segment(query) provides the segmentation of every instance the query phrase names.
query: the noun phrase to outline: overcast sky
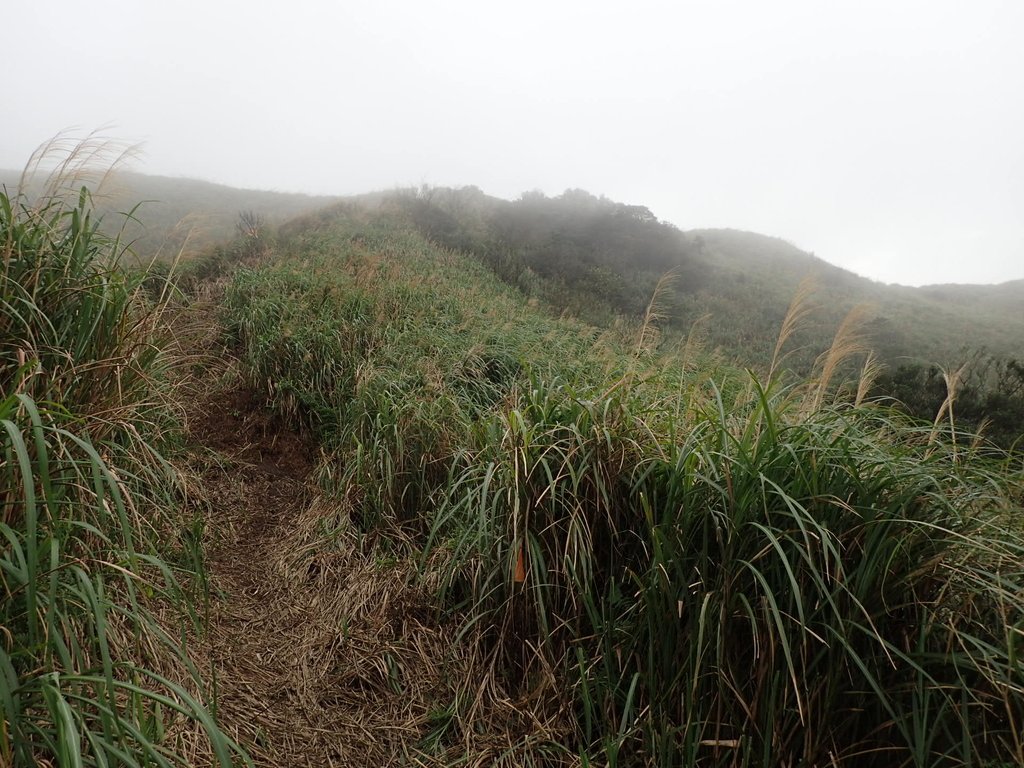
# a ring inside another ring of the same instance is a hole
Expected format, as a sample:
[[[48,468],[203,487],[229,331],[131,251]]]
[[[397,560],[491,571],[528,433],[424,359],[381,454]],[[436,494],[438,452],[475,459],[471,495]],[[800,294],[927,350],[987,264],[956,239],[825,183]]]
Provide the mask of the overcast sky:
[[[1024,277],[1024,0],[811,0],[662,2],[454,1],[178,0],[172,3],[107,0],[9,0],[0,41],[7,74],[0,97],[0,167],[20,168],[36,146],[63,128],[113,125],[109,133],[145,145],[139,170],[250,187],[318,193],[353,193],[410,184],[477,185],[490,194],[511,198],[534,188],[553,195],[574,187],[642,206],[683,228],[734,227],[776,235],[860,274],[892,283],[993,282]]]

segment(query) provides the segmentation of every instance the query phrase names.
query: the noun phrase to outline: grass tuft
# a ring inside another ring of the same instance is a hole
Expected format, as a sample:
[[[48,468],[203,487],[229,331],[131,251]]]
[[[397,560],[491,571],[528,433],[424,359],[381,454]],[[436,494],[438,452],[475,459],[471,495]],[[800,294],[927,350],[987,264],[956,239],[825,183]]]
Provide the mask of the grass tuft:
[[[199,726],[215,763],[228,767],[241,752],[219,729],[209,712],[201,681],[179,639],[168,634],[152,609],[163,602],[183,608],[195,598],[188,573],[172,566],[164,556],[174,547],[188,545],[175,520],[176,478],[158,448],[171,420],[162,383],[166,363],[160,349],[161,307],[146,303],[142,274],[129,274],[118,266],[124,247],[99,231],[85,186],[70,198],[65,193],[115,147],[96,135],[73,145],[62,135],[33,155],[28,174],[58,153],[58,166],[39,197],[0,192],[0,535],[5,543],[0,553],[0,763],[7,765],[127,766],[188,764],[193,757],[183,749],[182,733],[187,720]]]

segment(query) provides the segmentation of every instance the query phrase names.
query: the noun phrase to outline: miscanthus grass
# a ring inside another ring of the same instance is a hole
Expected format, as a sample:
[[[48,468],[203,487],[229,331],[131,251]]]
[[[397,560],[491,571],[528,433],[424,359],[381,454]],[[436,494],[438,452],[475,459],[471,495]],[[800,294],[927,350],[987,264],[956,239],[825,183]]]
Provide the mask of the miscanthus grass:
[[[511,410],[493,419],[482,447],[466,454],[437,513],[427,549],[442,547],[449,558],[441,596],[468,610],[475,639],[495,661],[495,672],[529,699],[574,715],[574,739],[581,758],[622,765],[771,764],[968,764],[1019,756],[1023,677],[1018,657],[1024,602],[1021,539],[999,465],[985,458],[932,450],[924,433],[879,410],[829,406],[790,420],[794,405],[785,392],[759,392],[753,403],[728,407],[716,391],[671,437],[652,434],[645,424],[644,402],[622,397],[596,399],[588,392],[537,382]]]
[[[349,210],[297,224],[270,261],[235,274],[225,311],[248,362],[251,377],[282,409],[317,429],[323,448],[320,477],[349,517],[328,522],[415,553],[443,616],[462,625],[457,656],[473,665],[420,744],[424,762],[473,763],[467,748],[478,734],[504,728],[507,747],[491,763],[509,765],[705,766],[862,766],[1006,765],[1024,763],[1024,557],[1019,463],[958,432],[951,406],[935,425],[920,425],[864,397],[877,366],[869,356],[849,383],[851,365],[866,352],[856,312],[846,320],[809,381],[791,381],[783,366],[786,339],[808,314],[803,290],[782,327],[775,362],[766,374],[735,371],[681,341],[679,358],[657,328],[657,296],[643,324],[601,331],[536,311],[471,260],[423,241],[385,211],[376,215]],[[509,702],[522,717],[511,725],[484,717],[491,702]]]
[[[63,151],[56,175],[39,195],[0,190],[0,765],[127,766],[187,764],[195,754],[207,753],[225,767],[240,753],[215,725],[197,673],[180,643],[153,614],[154,605],[173,605],[183,610],[195,596],[185,564],[196,554],[177,526],[174,473],[158,452],[162,432],[171,421],[160,384],[166,362],[159,345],[160,307],[145,301],[141,273],[129,274],[117,264],[125,246],[99,231],[85,187],[68,196],[69,178],[77,183],[83,165],[102,157],[107,148],[90,140],[78,145],[52,145],[48,152]]]

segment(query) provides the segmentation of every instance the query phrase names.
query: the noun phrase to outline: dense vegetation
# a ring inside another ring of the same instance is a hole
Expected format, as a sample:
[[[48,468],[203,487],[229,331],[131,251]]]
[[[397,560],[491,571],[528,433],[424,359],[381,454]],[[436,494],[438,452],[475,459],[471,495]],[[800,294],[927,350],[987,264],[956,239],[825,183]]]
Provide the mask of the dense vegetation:
[[[1012,356],[978,357],[973,367],[876,367],[856,311],[843,322],[832,305],[809,327],[811,293],[798,290],[787,311],[774,303],[789,278],[748,285],[727,244],[755,237],[737,233],[683,234],[640,209],[576,192],[499,204],[471,190],[406,193],[341,205],[293,220],[272,238],[258,210],[243,216],[236,240],[188,263],[177,285],[202,293],[212,280],[223,286],[222,321],[252,390],[319,444],[319,493],[288,557],[304,577],[323,570],[325,553],[357,550],[369,558],[390,633],[426,625],[448,630],[437,679],[423,686],[392,645],[359,656],[393,693],[428,697],[414,718],[399,725],[410,765],[663,766],[771,765],[998,766],[1024,763],[1024,465],[971,430],[989,417],[989,436],[1006,445],[1016,439],[1024,375]],[[219,731],[204,687],[170,612],[202,613],[200,522],[183,515],[176,473],[160,453],[176,426],[163,333],[170,286],[159,274],[122,269],[123,245],[93,218],[87,192],[67,202],[55,192],[39,196],[0,195],[3,279],[0,289],[0,441],[0,533],[0,764],[135,765],[245,762],[244,752]],[[723,273],[743,311],[691,331],[685,319],[706,308]],[[748,370],[725,363],[723,333],[760,312],[742,345]],[[407,623],[388,578],[415,585],[417,621]],[[327,654],[346,653],[350,618],[341,614]],[[791,254],[778,242],[761,268],[777,276]],[[950,318],[983,327],[983,314],[950,307]],[[934,319],[930,297],[899,305]],[[840,287],[825,281],[826,305]]]
[[[1008,449],[1020,449],[1024,430],[1024,364],[1013,360],[1004,360],[981,355],[975,356],[955,370],[945,370],[935,365],[903,364],[880,375],[873,388],[879,395],[894,398],[900,407],[922,420],[932,419],[949,409],[949,397],[952,389],[955,419],[972,430],[983,431],[988,439]]]
[[[667,326],[685,334],[697,325],[709,344],[740,363],[765,370],[774,354],[776,335],[789,301],[809,275],[815,280],[816,322],[796,329],[787,366],[809,376],[819,352],[830,344],[830,331],[857,309],[863,345],[875,351],[878,360],[899,371],[878,379],[875,393],[898,398],[911,393],[906,409],[919,418],[934,418],[946,396],[922,380],[937,364],[950,372],[962,368],[971,378],[971,392],[964,392],[963,423],[977,430],[991,422],[988,433],[1006,448],[1024,431],[1024,394],[1002,375],[1024,358],[1024,283],[995,286],[935,286],[919,289],[880,285],[833,266],[778,239],[729,230],[679,231],[640,206],[624,205],[574,189],[554,198],[531,192],[512,202],[497,200],[472,187],[460,189],[425,189],[395,193],[386,202],[404,212],[416,228],[434,242],[475,255],[505,282],[554,310],[606,326],[618,315],[640,318],[660,277],[672,273],[672,290],[660,300]],[[906,385],[916,375],[928,397],[920,397]]]
[[[433,244],[398,210],[369,213],[352,206],[290,224],[270,256],[235,273],[226,298],[227,319],[256,385],[283,411],[315,431],[324,449],[320,482],[336,503],[321,548],[346,535],[417,559],[441,616],[463,627],[454,657],[473,660],[452,694],[420,725],[419,760],[444,764],[473,759],[472,746],[482,733],[505,727],[509,746],[492,762],[509,765],[877,765],[1008,764],[1024,760],[1024,669],[1020,661],[1024,574],[1019,462],[976,442],[950,418],[923,425],[866,398],[870,380],[838,381],[843,361],[862,347],[841,331],[806,383],[781,371],[758,376],[719,365],[694,343],[666,350],[659,290],[635,323],[602,329],[532,307],[487,264]],[[521,718],[510,724],[480,718],[494,700],[511,700]],[[798,302],[782,324],[781,351],[803,311]]]
[[[167,615],[195,617],[203,599],[195,565],[197,543],[189,533],[192,522],[181,518],[176,475],[159,453],[164,432],[173,425],[165,390],[167,360],[160,347],[161,307],[143,301],[140,276],[131,276],[118,266],[123,245],[100,232],[86,191],[66,202],[56,185],[32,201],[19,194],[0,193],[0,532],[0,765],[125,766],[187,764],[196,753],[196,741],[206,741],[218,765],[230,765],[237,750],[216,726],[205,701],[205,689],[182,644],[176,621],[166,622]]]
[[[693,266],[694,246],[677,228],[658,220],[643,206],[626,205],[593,196],[582,190],[570,190],[555,199],[529,192],[514,202],[497,201],[472,187],[461,189],[427,189],[396,193],[388,201],[407,212],[414,225],[430,239],[451,248],[475,254],[506,282],[543,299],[558,312],[566,311],[600,323],[607,322],[613,314],[641,315],[659,278],[673,268],[678,272],[677,290],[688,294],[699,288],[701,276]]]

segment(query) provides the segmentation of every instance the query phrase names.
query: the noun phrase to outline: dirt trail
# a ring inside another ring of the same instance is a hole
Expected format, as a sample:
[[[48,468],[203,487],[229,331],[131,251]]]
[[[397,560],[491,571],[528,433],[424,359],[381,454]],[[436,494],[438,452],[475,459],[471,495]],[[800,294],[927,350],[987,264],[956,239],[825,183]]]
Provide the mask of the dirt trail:
[[[453,696],[441,667],[451,651],[453,629],[436,626],[424,588],[416,585],[413,564],[400,558],[383,558],[352,535],[323,536],[322,522],[339,512],[316,494],[311,478],[315,448],[273,415],[251,391],[231,388],[216,392],[196,410],[203,414],[190,429],[202,462],[199,480],[208,513],[206,558],[213,593],[206,653],[217,677],[218,719],[229,735],[245,746],[259,766],[375,766],[436,764],[419,749],[431,726],[432,708]]]
[[[206,406],[203,419],[193,427],[193,438],[213,454],[201,477],[210,515],[206,525],[212,540],[207,552],[207,567],[214,593],[209,630],[211,663],[216,671],[219,697],[219,718],[264,765],[328,765],[331,760],[324,754],[314,763],[309,762],[309,731],[317,725],[309,722],[293,680],[295,670],[302,666],[293,637],[307,619],[301,600],[279,571],[279,560],[274,556],[294,519],[309,502],[308,477],[312,467],[311,450],[297,435],[266,417],[248,391],[219,392]]]
[[[470,672],[477,661],[458,640],[459,623],[438,620],[432,587],[402,544],[353,531],[347,501],[319,494],[311,475],[320,458],[319,448],[271,412],[264,399],[243,384],[238,360],[223,345],[215,295],[195,303],[179,320],[177,344],[181,355],[198,361],[193,375],[182,383],[187,394],[194,489],[206,517],[204,549],[211,591],[209,621],[196,648],[196,662],[215,678],[218,723],[263,768],[345,766],[518,766],[510,746],[534,727],[500,691],[467,686],[480,675]],[[461,726],[463,716],[475,721],[472,730]]]

